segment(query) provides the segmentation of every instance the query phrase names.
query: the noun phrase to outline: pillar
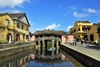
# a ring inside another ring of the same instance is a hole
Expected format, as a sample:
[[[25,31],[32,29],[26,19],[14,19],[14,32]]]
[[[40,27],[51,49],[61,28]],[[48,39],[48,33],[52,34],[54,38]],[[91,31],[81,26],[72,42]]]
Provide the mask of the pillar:
[[[59,41],[56,41],[56,53],[58,56],[59,45],[58,47]]]
[[[80,26],[80,31],[82,31],[82,26]]]
[[[43,39],[42,44],[42,56],[44,56],[45,52],[45,41]]]
[[[61,41],[58,41],[58,54],[62,53],[60,51],[60,45]]]
[[[52,56],[54,56],[54,40],[52,40]]]
[[[38,55],[40,55],[40,39],[38,42]]]

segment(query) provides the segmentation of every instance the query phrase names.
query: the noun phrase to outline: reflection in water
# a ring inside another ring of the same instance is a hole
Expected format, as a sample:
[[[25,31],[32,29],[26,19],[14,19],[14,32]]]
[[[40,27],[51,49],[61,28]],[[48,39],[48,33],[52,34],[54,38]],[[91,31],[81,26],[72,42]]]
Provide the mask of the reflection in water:
[[[74,67],[74,65],[72,64],[72,62],[70,62],[68,58],[64,56],[65,55],[60,52],[60,50],[59,50],[59,53],[55,49],[53,53],[52,50],[51,51],[50,50],[46,50],[46,49],[43,51],[41,52],[41,55],[40,52],[39,52],[40,50],[37,49],[38,51],[37,50],[35,54],[31,54],[29,55],[30,61],[29,61],[28,67],[33,67],[34,66],[34,67],[65,67],[68,66],[68,67]],[[57,49],[58,50],[58,49]],[[49,53],[49,54],[48,54]],[[54,54],[53,54],[54,53]]]
[[[37,49],[37,50],[28,51],[14,55],[4,58],[0,59],[0,67],[85,67],[78,64],[78,63],[80,63],[75,61],[76,64],[77,62],[78,66],[75,66],[72,62],[72,60],[71,62],[68,55],[65,56],[65,53],[64,53],[56,48],[58,50],[52,50],[55,52],[50,51],[45,49],[44,51],[43,49],[41,53],[40,50]]]
[[[30,54],[29,57],[32,61],[33,60],[35,59],[35,54]]]
[[[0,59],[0,67],[28,67],[29,59],[29,54],[32,53],[36,53],[32,50],[28,50],[30,51],[27,51],[13,55]]]
[[[60,58],[56,58],[55,60],[53,59],[47,59],[35,58],[36,56],[35,57],[34,54],[30,56],[30,61],[28,67],[34,67],[32,66],[37,67],[68,67],[66,66],[70,67],[74,67],[74,65],[67,59],[69,58],[67,58],[62,54],[61,53]],[[34,60],[33,58],[34,57]]]

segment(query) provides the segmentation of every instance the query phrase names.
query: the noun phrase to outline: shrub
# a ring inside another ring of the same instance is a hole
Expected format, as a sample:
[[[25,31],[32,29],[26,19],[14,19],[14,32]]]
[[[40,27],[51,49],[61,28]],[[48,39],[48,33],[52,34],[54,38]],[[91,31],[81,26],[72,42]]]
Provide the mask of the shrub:
[[[6,40],[0,40],[0,44],[7,44],[9,42]]]

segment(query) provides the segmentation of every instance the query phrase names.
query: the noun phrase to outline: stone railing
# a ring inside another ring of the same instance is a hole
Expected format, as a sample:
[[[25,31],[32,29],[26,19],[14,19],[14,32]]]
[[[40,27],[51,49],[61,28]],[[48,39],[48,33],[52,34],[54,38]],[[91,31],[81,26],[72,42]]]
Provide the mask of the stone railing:
[[[80,52],[77,51],[79,50],[74,50],[68,47],[63,46],[65,45],[60,45],[60,48],[66,52],[80,62],[86,66],[84,67],[99,67],[100,65],[100,61],[96,59],[95,60],[95,56],[94,58],[88,55],[84,54]]]
[[[59,40],[60,42],[61,38],[55,37],[39,37],[35,39],[38,40]]]
[[[29,44],[31,43],[27,44],[29,43],[25,43],[28,45],[24,45],[18,46],[18,43],[17,45],[16,43],[17,46],[13,46],[13,48],[10,44],[9,48],[7,48],[7,44],[5,48],[1,49],[0,50],[0,58],[6,57],[10,55],[22,52],[27,50],[34,49],[35,49],[35,44],[33,43]],[[19,44],[19,45],[20,45],[21,44]]]
[[[19,46],[23,45],[34,44],[34,42],[20,42],[18,43],[6,44],[2,44],[0,45],[0,49],[2,49],[6,48]]]

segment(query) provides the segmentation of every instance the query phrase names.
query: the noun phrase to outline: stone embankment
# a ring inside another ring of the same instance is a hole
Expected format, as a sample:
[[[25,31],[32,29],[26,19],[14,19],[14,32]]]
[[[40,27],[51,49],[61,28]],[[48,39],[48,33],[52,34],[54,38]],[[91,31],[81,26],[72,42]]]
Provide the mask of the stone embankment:
[[[100,67],[100,51],[98,50],[93,49],[84,47],[84,45],[77,44],[76,46],[72,46],[68,44],[63,44],[59,47],[62,49],[72,56],[73,57],[83,64],[87,67]]]
[[[35,49],[35,43],[31,42],[25,42],[23,43],[15,43],[17,44],[13,43],[15,44],[4,45],[0,45],[0,58],[1,58],[14,54],[25,51],[32,49]]]

